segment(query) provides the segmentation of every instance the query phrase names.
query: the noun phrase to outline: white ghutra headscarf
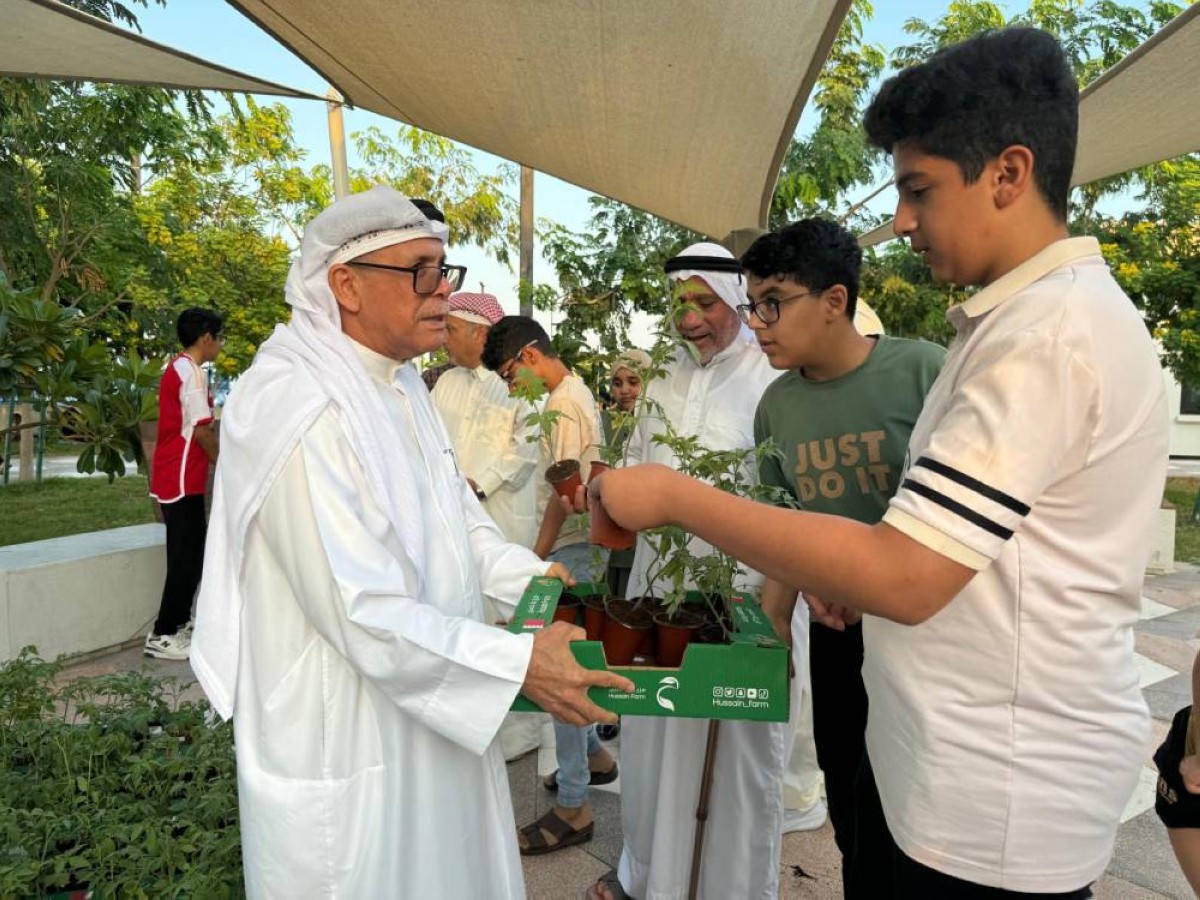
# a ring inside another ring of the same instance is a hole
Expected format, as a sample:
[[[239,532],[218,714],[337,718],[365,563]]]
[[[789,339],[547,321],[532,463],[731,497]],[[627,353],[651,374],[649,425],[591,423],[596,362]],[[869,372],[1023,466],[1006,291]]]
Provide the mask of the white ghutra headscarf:
[[[738,305],[748,303],[745,276],[737,259],[729,250],[718,244],[710,242],[698,242],[687,247],[665,264],[665,270],[669,279],[674,282],[682,282],[696,277],[708,284],[712,291],[736,313]],[[752,331],[742,322],[737,340],[744,341],[754,340]]]
[[[400,438],[352,344],[341,330],[339,307],[328,284],[328,268],[378,249],[419,238],[444,239],[444,230],[436,229],[407,198],[390,188],[381,186],[338,200],[311,221],[305,229],[299,256],[292,264],[284,291],[293,316],[262,344],[251,367],[238,380],[223,411],[213,505],[190,657],[194,672],[218,713],[229,719],[235,706],[241,632],[243,551],[249,526],[302,436],[328,404],[337,407],[346,422],[348,439],[419,578],[423,580],[424,542],[418,518],[411,515],[418,496],[410,461],[402,456]],[[401,390],[426,391],[412,366],[403,366],[398,375]]]

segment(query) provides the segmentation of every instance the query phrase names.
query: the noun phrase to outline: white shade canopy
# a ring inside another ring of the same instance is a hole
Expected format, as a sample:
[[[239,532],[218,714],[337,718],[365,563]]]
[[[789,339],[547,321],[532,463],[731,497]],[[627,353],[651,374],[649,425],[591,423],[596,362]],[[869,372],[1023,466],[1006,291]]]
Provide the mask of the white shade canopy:
[[[556,0],[552,2],[497,3],[492,0],[358,0],[350,4],[313,0],[229,0],[328,79],[350,103],[506,158],[717,238],[736,227],[765,223],[778,171],[801,112],[849,6],[849,0],[758,0],[751,4],[716,0]]]
[[[1195,3],[1083,90],[1080,95],[1079,136],[1072,186],[1077,186],[1200,150],[1200,3]],[[871,246],[895,238],[890,220],[858,238],[861,247]]]
[[[149,40],[131,32],[52,0],[0,0],[0,21],[4,26],[0,45],[0,75],[67,80],[112,82],[186,89],[206,89],[310,98],[314,95],[237,72]]]

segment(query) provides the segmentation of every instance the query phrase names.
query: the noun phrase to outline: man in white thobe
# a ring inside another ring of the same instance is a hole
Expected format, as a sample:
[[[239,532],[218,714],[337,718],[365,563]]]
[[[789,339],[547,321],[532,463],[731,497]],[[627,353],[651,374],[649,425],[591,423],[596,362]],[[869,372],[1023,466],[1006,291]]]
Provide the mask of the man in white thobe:
[[[442,418],[463,471],[484,508],[509,541],[532,548],[536,535],[534,471],[538,460],[537,434],[524,423],[534,408],[509,394],[507,385],[481,362],[483,350],[490,327],[504,317],[504,311],[492,294],[460,292],[450,296],[445,350],[455,367],[441,375],[432,392],[433,403]]]
[[[696,435],[704,446],[712,450],[752,449],[754,410],[763,391],[778,376],[734,308],[747,302],[743,277],[731,252],[716,244],[699,242],[667,263],[667,273],[687,306],[675,326],[682,343],[663,377],[646,384],[650,400],[658,404],[678,435]],[[610,876],[590,893],[602,898],[623,891],[639,900],[681,900],[687,896],[695,822],[708,724],[707,720],[624,716],[621,735],[623,848],[614,885]],[[699,888],[701,898],[773,898],[777,895],[780,836],[783,819],[782,780],[795,731],[792,724],[727,721],[721,724]],[[651,413],[639,421],[630,443],[629,463],[654,462],[675,466],[672,451],[652,439],[663,427]],[[639,538],[626,595],[632,597],[655,593],[647,573],[654,554],[644,539]],[[757,573],[744,572],[740,584],[749,590],[763,581]],[[698,557],[711,551],[710,546],[693,537],[690,549]],[[794,634],[795,646],[807,646],[805,633]],[[797,708],[799,690],[793,686],[792,705]]]
[[[505,316],[496,296],[486,293],[456,292],[449,297],[445,349],[453,367],[439,377],[430,395],[443,422],[462,471],[479,501],[508,541],[532,548],[537,531],[535,481],[532,477],[538,461],[537,433],[525,424],[527,416],[534,411],[530,404],[510,396],[506,383],[482,363],[483,348],[491,327]],[[498,735],[505,760],[511,760],[539,747],[544,716],[524,712],[508,714]],[[503,618],[485,596],[485,613],[492,622]]]
[[[223,445],[192,654],[192,666],[218,713],[234,720],[246,886],[249,897],[524,897],[504,763],[493,737],[518,691],[575,725],[607,716],[578,693],[603,676],[576,667],[567,640],[583,635],[579,628],[515,636],[484,622],[482,595],[510,609],[530,576],[558,571],[502,537],[470,491],[420,378],[408,361],[444,342],[446,299],[464,270],[445,265],[443,240],[416,207],[390,188],[380,187],[337,201],[309,224],[286,286],[293,319],[277,329],[233,390],[223,418]]]

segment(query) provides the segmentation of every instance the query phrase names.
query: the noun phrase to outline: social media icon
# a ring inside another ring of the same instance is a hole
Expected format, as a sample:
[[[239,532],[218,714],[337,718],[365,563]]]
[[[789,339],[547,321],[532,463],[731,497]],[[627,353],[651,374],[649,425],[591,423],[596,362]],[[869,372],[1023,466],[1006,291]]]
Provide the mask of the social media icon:
[[[752,700],[757,699],[758,695],[758,689],[751,688],[747,690],[747,698]]]

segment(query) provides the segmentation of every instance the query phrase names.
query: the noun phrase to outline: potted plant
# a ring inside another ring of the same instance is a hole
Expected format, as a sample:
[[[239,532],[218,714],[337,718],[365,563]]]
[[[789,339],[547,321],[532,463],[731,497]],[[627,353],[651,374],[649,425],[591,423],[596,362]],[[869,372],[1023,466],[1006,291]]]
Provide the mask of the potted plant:
[[[651,531],[645,536],[655,554],[649,569],[649,583],[659,585],[660,608],[653,615],[657,634],[657,662],[664,667],[678,667],[690,641],[725,642],[730,615],[726,604],[737,593],[740,570],[738,561],[720,550],[698,542],[681,529],[670,527]],[[761,485],[756,477],[763,459],[783,457],[777,447],[769,441],[751,449],[709,450],[695,436],[679,434],[664,416],[662,432],[652,439],[672,451],[678,471],[728,492],[756,500],[791,505],[791,497],[783,490]]]

